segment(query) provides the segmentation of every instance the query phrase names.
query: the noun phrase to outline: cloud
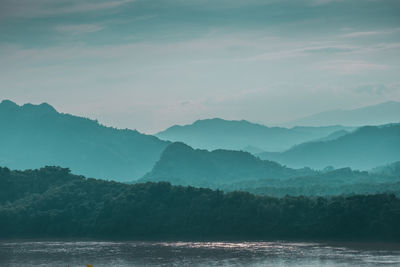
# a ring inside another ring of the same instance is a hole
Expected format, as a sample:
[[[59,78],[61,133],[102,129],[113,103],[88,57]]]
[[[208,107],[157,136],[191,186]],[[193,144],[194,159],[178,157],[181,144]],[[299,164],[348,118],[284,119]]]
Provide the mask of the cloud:
[[[104,27],[99,25],[93,24],[80,24],[78,25],[59,25],[55,27],[55,30],[62,33],[65,33],[73,35],[77,35],[94,32],[101,31]]]
[[[302,57],[311,55],[316,54],[331,54],[348,53],[353,51],[357,48],[353,46],[334,44],[326,44],[324,43],[320,44],[316,43],[318,44],[305,45],[298,48],[292,48],[284,49],[272,52],[265,53],[250,57],[246,58],[239,59],[236,61],[261,61],[278,60],[287,58]]]
[[[366,61],[358,60],[333,60],[335,61],[330,61],[323,64],[321,68],[323,70],[334,71],[343,74],[355,74],[360,73],[365,71],[380,70],[384,70],[388,68],[388,66],[379,64],[371,63]]]
[[[308,0],[308,2],[312,5],[316,5],[316,6],[320,5],[324,5],[329,4],[333,2],[337,2],[342,1],[344,0]]]
[[[346,53],[354,51],[354,48],[349,46],[319,46],[321,47],[316,46],[318,47],[313,47],[303,48],[303,50],[305,53],[318,54],[329,54]]]
[[[365,94],[369,94],[382,95],[389,94],[393,92],[398,91],[400,90],[400,84],[398,83],[395,83],[391,84],[386,84],[388,85],[382,84],[367,84],[359,85],[359,86],[355,88],[355,92]]]
[[[88,0],[62,0],[58,1],[50,0],[37,0],[33,1],[29,0],[21,0],[17,1],[11,0],[3,0],[1,4],[2,8],[0,11],[0,18],[12,18],[16,17],[31,18],[38,17],[59,15],[63,14],[80,13],[96,11],[116,8],[134,1],[135,0],[112,0],[106,1],[102,0],[98,1]]]
[[[362,37],[367,36],[371,36],[385,33],[386,32],[370,31],[366,31],[364,32],[354,32],[342,35],[342,37],[347,38]]]

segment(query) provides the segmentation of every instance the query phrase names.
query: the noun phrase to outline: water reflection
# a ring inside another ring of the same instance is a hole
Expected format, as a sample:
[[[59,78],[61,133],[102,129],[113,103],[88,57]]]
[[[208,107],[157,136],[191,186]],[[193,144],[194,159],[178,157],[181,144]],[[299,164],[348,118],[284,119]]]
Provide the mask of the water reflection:
[[[95,267],[116,266],[124,267],[129,266],[257,266],[375,266],[379,265],[390,266],[400,266],[400,251],[396,248],[379,249],[379,245],[373,245],[366,247],[343,245],[332,245],[319,243],[267,242],[96,242],[48,241],[44,242],[1,241],[0,246],[0,266],[18,267],[23,266],[85,266],[90,263]]]

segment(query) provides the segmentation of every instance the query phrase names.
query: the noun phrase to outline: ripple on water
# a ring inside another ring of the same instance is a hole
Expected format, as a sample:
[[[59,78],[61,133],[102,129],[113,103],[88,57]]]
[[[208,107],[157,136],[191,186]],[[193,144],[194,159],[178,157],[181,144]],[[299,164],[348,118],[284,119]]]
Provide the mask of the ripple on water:
[[[23,266],[85,266],[90,262],[94,267],[117,266],[121,267],[134,266],[242,266],[373,266],[381,265],[390,266],[400,266],[400,251],[395,249],[387,250],[381,250],[372,246],[367,249],[335,245],[336,246],[319,243],[297,242],[108,242],[86,241],[2,241],[0,245],[0,266],[10,267]]]

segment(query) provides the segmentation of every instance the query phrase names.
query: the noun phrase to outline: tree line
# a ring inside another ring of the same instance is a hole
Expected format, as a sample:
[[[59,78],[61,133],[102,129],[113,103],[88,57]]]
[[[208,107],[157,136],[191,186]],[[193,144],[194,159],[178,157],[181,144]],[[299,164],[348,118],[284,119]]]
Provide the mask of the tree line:
[[[135,239],[235,239],[263,240],[272,239],[319,239],[400,241],[400,199],[391,194],[363,195],[329,197],[292,197],[288,196],[280,198],[254,195],[246,192],[236,192],[225,193],[221,191],[202,188],[174,186],[166,182],[154,183],[150,182],[132,185],[72,175],[68,169],[57,167],[46,167],[38,170],[12,171],[6,168],[0,168],[0,238],[64,238],[75,237],[84,238]]]

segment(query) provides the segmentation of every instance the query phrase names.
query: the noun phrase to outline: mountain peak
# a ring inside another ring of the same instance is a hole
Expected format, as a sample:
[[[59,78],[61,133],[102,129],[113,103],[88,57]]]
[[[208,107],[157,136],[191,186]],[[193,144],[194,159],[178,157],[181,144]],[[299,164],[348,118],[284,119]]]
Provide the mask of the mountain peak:
[[[210,118],[208,119],[203,119],[197,120],[191,125],[206,124],[243,124],[254,125],[258,125],[257,123],[253,123],[246,120],[230,120],[219,118]]]
[[[24,104],[22,107],[23,110],[28,111],[46,113],[57,113],[57,110],[52,106],[45,102],[38,105],[27,103],[29,104]]]
[[[45,102],[37,105],[35,104],[28,103],[21,106],[10,100],[4,99],[0,104],[0,109],[6,110],[11,111],[9,110],[19,111],[19,110],[27,112],[35,112],[35,113],[39,112],[43,114],[50,113],[58,113],[56,109],[52,106]]]
[[[4,99],[6,100],[4,100],[0,103],[0,107],[9,109],[14,108],[18,108],[19,106],[14,102],[10,100]]]
[[[174,142],[167,146],[163,153],[163,154],[167,154],[179,152],[180,153],[184,151],[188,152],[189,151],[193,151],[194,149],[188,145],[182,142]]]

